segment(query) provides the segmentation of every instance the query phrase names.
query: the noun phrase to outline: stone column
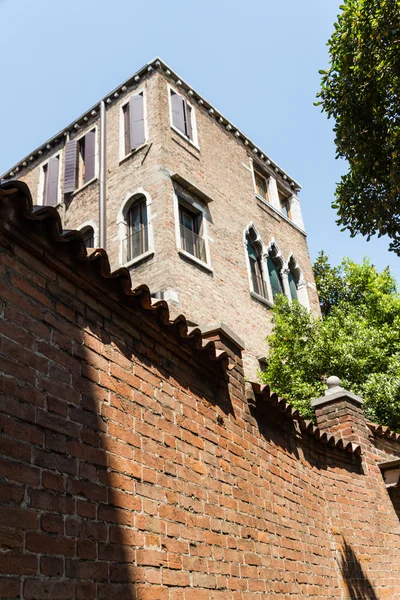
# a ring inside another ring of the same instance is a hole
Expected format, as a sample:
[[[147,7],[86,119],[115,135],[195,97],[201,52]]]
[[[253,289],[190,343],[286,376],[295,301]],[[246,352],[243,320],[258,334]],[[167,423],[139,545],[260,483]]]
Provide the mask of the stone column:
[[[339,436],[346,440],[352,441],[363,444],[368,443],[369,434],[363,409],[363,400],[354,394],[343,388],[339,378],[333,376],[328,378],[327,383],[327,389],[324,396],[320,398],[312,400],[312,406],[316,409],[316,414],[318,427],[322,430]]]

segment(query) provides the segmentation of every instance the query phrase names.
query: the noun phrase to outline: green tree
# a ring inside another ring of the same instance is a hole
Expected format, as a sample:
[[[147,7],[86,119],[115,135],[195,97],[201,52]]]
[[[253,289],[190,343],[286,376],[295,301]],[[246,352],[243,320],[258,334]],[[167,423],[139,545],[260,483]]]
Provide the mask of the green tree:
[[[378,237],[385,234],[392,240],[389,248],[400,256],[400,0],[344,0],[335,30],[328,42],[330,57],[330,68],[322,72],[321,90],[317,95],[323,111],[336,122],[334,129],[337,157],[345,158],[349,165],[349,172],[342,177],[336,188],[336,196],[333,206],[338,212],[338,224],[349,230],[352,236],[359,233],[370,237],[378,232]]]
[[[266,372],[259,373],[262,381],[269,384],[279,395],[289,400],[308,418],[314,418],[310,400],[324,394],[326,377],[336,374],[341,380],[343,386],[364,399],[368,418],[400,431],[400,296],[397,292],[395,281],[387,268],[379,274],[367,258],[359,265],[348,259],[343,260],[339,267],[332,267],[329,263],[327,256],[321,253],[313,265],[321,304],[322,318],[313,317],[309,311],[295,301],[290,305],[284,296],[278,297],[273,313],[273,330],[267,341],[269,349]]]

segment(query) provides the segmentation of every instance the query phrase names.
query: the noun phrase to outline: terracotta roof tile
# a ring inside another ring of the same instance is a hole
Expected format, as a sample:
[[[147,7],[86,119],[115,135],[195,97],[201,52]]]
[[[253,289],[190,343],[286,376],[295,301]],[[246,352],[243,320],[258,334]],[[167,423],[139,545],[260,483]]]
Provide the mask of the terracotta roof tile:
[[[368,421],[367,424],[368,427],[375,437],[383,437],[390,440],[400,443],[400,433],[394,432],[388,427],[371,422]]]
[[[285,417],[297,422],[302,433],[311,437],[318,442],[339,450],[343,450],[349,453],[357,455],[361,455],[361,447],[355,443],[350,441],[346,441],[336,437],[328,432],[323,432],[310,421],[305,419],[298,410],[293,407],[290,403],[283,399],[278,397],[277,393],[272,393],[268,385],[261,385],[255,382],[250,382],[254,395],[262,397],[262,401],[267,401],[272,405],[277,407],[279,411],[283,413]]]

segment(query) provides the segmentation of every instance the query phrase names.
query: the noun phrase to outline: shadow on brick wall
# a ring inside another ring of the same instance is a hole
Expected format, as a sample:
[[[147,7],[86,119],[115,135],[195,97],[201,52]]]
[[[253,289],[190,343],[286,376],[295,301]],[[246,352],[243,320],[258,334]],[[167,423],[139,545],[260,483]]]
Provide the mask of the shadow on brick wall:
[[[366,575],[360,562],[351,546],[344,539],[340,562],[340,567],[343,579],[348,593],[351,600],[378,600],[378,597],[375,592],[373,586]]]

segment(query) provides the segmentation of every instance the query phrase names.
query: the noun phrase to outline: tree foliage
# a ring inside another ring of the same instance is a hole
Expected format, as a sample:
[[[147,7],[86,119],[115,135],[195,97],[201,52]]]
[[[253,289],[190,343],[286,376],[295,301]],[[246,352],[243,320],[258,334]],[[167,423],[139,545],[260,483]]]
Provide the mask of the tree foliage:
[[[389,248],[400,255],[400,0],[345,0],[333,34],[328,42],[330,57],[330,67],[328,71],[320,71],[322,78],[318,104],[336,123],[334,128],[337,156],[345,158],[349,164],[349,172],[341,178],[336,190],[336,198],[333,204],[338,213],[338,224],[349,230],[353,237],[357,232],[367,236],[387,234],[392,239]]]
[[[281,296],[277,299],[273,314],[273,331],[267,340],[269,348],[266,371],[260,374],[262,381],[269,384],[278,394],[292,402],[307,418],[315,417],[309,400],[324,395],[326,377],[336,375],[341,379],[343,387],[362,397],[367,415],[372,420],[387,425],[396,430],[400,430],[400,296],[397,292],[395,282],[387,268],[380,274],[366,258],[362,264],[357,264],[348,259],[343,260],[339,267],[332,267],[329,263],[327,256],[321,253],[314,264],[314,269],[323,318],[316,318],[295,300],[290,306],[285,297]]]

